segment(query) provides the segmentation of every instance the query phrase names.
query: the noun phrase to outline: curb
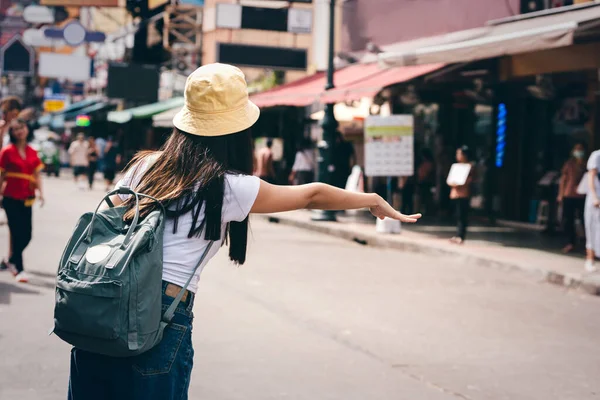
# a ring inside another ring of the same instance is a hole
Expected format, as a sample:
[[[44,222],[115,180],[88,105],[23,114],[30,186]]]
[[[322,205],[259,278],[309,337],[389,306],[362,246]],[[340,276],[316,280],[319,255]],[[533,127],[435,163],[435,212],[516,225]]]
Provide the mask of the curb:
[[[372,232],[356,232],[338,227],[290,218],[284,216],[260,215],[258,217],[271,223],[276,223],[333,236],[363,245],[438,256],[449,256],[467,263],[474,263],[480,266],[508,270],[519,271],[540,276],[543,281],[570,289],[576,289],[595,296],[600,296],[600,276],[577,274],[568,274],[554,271],[524,263],[492,259],[488,257],[461,252],[439,247],[431,244],[424,245],[417,240],[405,239],[398,240],[398,236],[393,240]]]

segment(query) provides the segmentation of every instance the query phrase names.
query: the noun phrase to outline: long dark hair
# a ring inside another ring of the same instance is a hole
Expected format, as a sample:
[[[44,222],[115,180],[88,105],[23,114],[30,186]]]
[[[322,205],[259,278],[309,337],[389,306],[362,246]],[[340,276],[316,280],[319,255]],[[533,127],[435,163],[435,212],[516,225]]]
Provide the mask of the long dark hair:
[[[189,134],[175,128],[172,134],[159,152],[140,152],[131,162],[129,168],[137,169],[143,165],[147,157],[155,158],[142,177],[135,190],[156,198],[167,208],[167,217],[174,220],[174,234],[177,230],[179,217],[191,211],[193,222],[187,237],[199,237],[204,229],[204,239],[217,241],[221,240],[222,211],[225,186],[225,175],[229,173],[251,175],[253,166],[252,147],[252,137],[249,129],[235,134],[215,137],[205,137]],[[229,255],[231,260],[240,265],[245,262],[247,242],[248,218],[242,222],[230,222],[227,227],[226,238],[229,243]],[[140,205],[142,217],[158,206],[144,199]],[[131,198],[125,204],[129,209],[125,216],[126,220],[133,217],[133,202]],[[205,217],[200,219],[200,210],[205,205]]]

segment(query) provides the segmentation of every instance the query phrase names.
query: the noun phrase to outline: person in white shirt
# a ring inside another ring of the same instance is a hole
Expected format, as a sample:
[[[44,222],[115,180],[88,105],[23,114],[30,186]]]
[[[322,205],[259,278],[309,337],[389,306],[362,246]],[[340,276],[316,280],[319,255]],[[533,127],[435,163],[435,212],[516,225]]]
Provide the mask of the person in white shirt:
[[[88,161],[88,142],[85,141],[85,136],[83,133],[79,133],[76,140],[72,142],[70,146],[68,151],[70,158],[70,163],[73,170],[73,174],[76,185],[81,179],[85,179],[87,175]]]
[[[311,141],[308,139],[304,139],[300,144],[299,148],[295,156],[295,161],[292,167],[291,173],[289,177],[289,183],[297,185],[307,184],[314,181],[314,172],[315,162],[314,151],[311,145]]]
[[[600,150],[596,150],[590,156],[587,163],[587,173],[584,177],[588,182],[581,182],[589,187],[585,190],[586,196],[584,211],[584,223],[586,235],[586,260],[584,266],[586,272],[593,272],[597,271],[595,264],[595,260],[600,254],[600,182],[598,178],[600,171]]]
[[[183,300],[177,308],[171,324],[166,326],[161,343],[141,355],[128,358],[113,358],[75,348],[71,353],[71,366],[68,399],[73,400],[119,399],[138,400],[163,400],[186,399],[193,365],[192,330],[192,308],[201,270],[227,241],[229,246],[229,258],[236,264],[245,264],[248,235],[248,217],[250,213],[271,213],[305,208],[320,209],[345,209],[368,208],[379,218],[389,217],[406,222],[416,222],[420,215],[403,216],[376,194],[352,193],[324,184],[313,184],[297,186],[276,186],[251,175],[253,171],[252,136],[249,129],[258,119],[260,109],[249,100],[244,75],[237,67],[221,64],[209,64],[201,67],[188,77],[185,90],[185,106],[173,119],[175,129],[161,151],[142,153],[136,156],[129,169],[117,186],[126,186],[157,199],[167,210],[163,241],[163,307],[168,307],[182,290]],[[126,206],[125,220],[132,220],[136,210],[135,199],[114,194],[110,200],[116,206]],[[143,217],[160,205],[141,200],[139,214]],[[211,246],[201,267],[194,273],[196,263],[213,240],[219,245]],[[193,279],[187,290],[182,289],[190,275]]]

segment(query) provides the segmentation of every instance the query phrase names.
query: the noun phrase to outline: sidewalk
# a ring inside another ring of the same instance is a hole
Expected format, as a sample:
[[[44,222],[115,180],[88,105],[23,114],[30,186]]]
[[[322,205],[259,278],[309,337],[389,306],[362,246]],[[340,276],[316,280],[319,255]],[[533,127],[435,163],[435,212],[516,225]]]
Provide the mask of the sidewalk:
[[[398,235],[380,234],[376,233],[374,219],[339,217],[337,222],[311,222],[311,213],[307,211],[297,211],[281,214],[260,216],[274,223],[279,223],[335,236],[341,238],[354,241],[360,244],[428,254],[433,255],[458,257],[466,263],[474,263],[481,266],[516,270],[539,275],[544,281],[569,288],[577,288],[593,295],[600,295],[600,273],[589,274],[583,271],[584,258],[582,254],[568,255],[559,254],[562,242],[559,238],[546,237],[539,233],[499,226],[487,226],[479,223],[469,228],[468,241],[463,245],[450,244],[448,240],[453,235],[455,228],[448,224],[419,223],[415,225],[402,224],[402,233]]]

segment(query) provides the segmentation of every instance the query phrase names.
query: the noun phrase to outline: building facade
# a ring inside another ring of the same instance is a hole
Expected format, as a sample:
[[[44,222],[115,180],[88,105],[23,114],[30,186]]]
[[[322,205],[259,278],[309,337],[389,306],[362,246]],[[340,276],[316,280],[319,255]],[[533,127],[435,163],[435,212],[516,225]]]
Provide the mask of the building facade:
[[[441,0],[388,2],[390,1],[348,1],[344,7],[342,48],[347,52],[400,51],[395,63],[445,63],[446,67],[417,84],[394,86],[383,92],[394,113],[413,113],[415,117],[415,153],[427,148],[435,154],[437,170],[435,190],[440,209],[450,209],[445,180],[456,146],[470,145],[477,174],[472,205],[482,215],[528,223],[537,223],[540,209],[550,209],[549,230],[554,228],[553,216],[557,215],[556,193],[558,177],[574,143],[582,140],[591,151],[600,145],[597,112],[598,71],[600,67],[599,34],[595,27],[600,17],[598,5],[589,1],[447,1]],[[406,102],[403,98],[409,88],[416,93],[416,101]]]
[[[206,0],[204,8],[203,29],[202,63],[224,62],[240,66],[250,82],[267,78],[266,75],[278,70],[278,83],[296,80],[315,70],[313,47],[313,35],[314,21],[313,4],[309,2],[284,3],[266,0],[260,1]]]

